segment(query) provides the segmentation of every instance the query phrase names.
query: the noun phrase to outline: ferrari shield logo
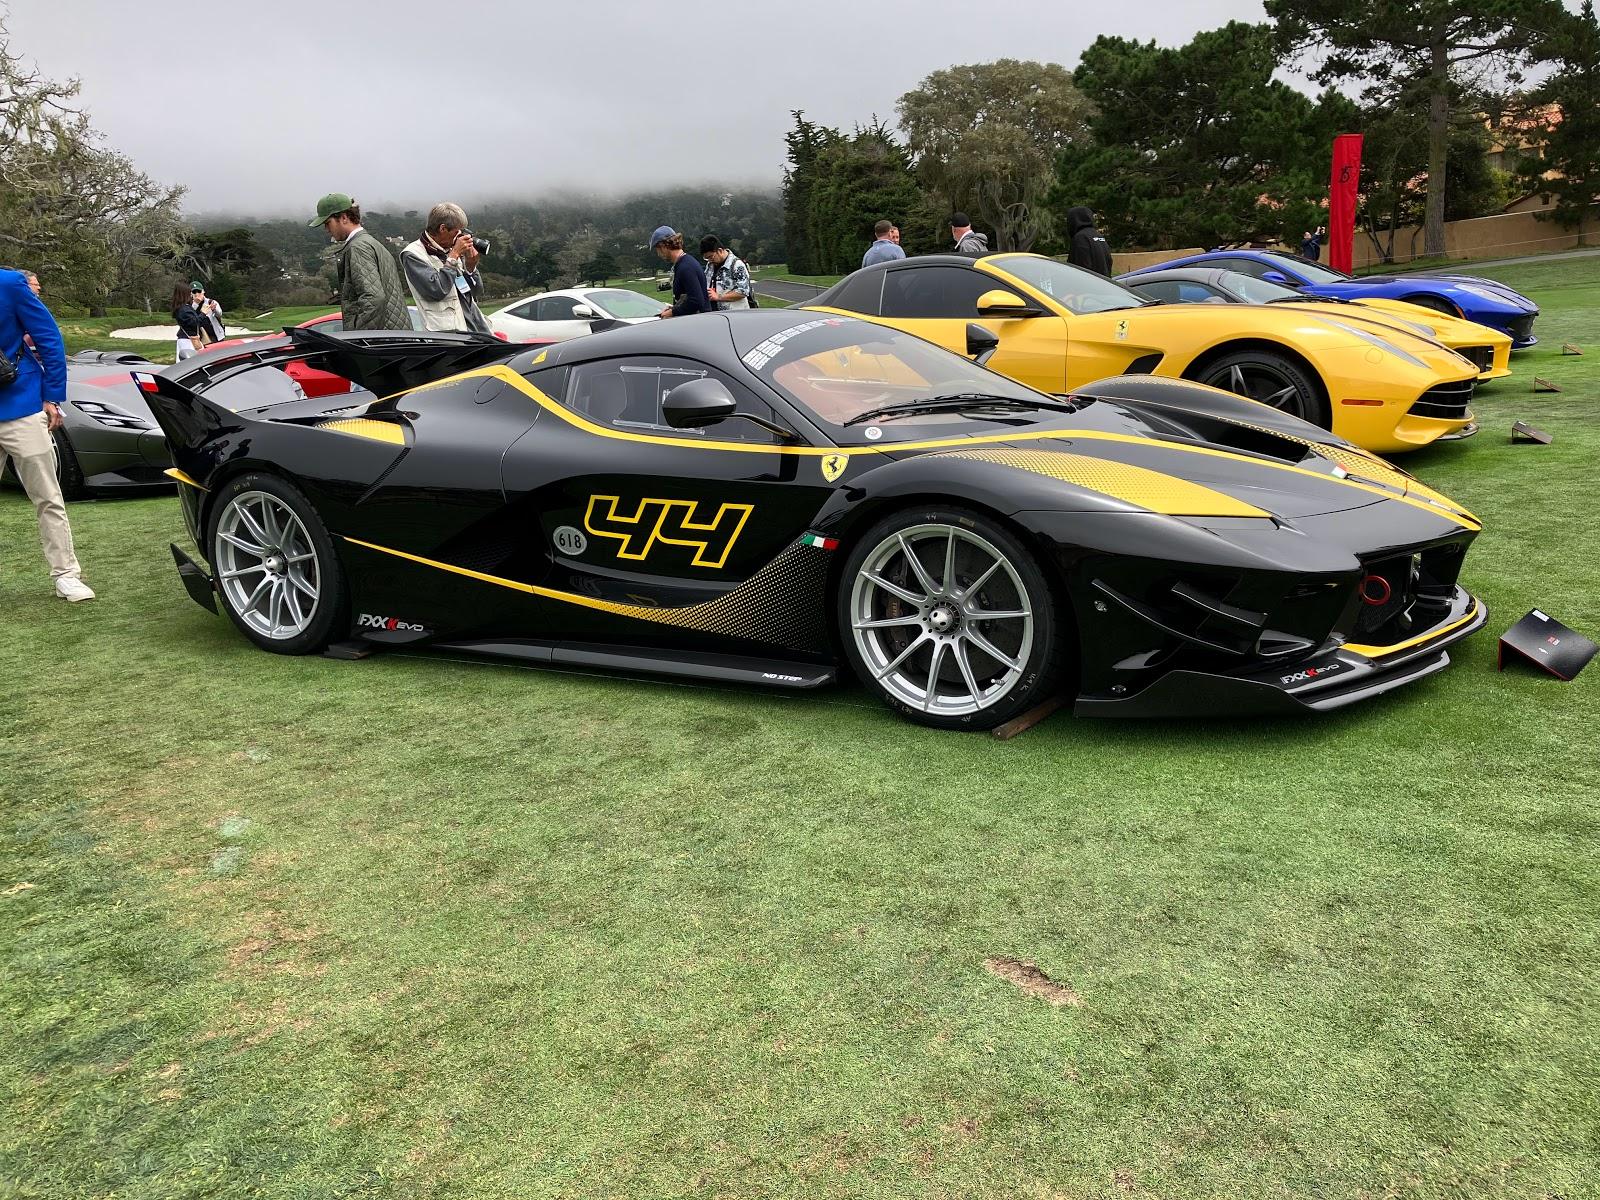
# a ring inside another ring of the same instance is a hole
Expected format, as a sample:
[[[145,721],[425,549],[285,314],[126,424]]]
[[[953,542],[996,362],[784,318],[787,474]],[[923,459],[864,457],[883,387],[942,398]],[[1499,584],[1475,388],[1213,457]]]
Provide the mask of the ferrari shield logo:
[[[1125,340],[1128,334],[1128,321],[1124,319],[1118,321],[1115,331],[1116,340]]]
[[[847,464],[847,456],[840,454],[828,454],[821,459],[821,472],[826,482],[835,482],[843,473]]]

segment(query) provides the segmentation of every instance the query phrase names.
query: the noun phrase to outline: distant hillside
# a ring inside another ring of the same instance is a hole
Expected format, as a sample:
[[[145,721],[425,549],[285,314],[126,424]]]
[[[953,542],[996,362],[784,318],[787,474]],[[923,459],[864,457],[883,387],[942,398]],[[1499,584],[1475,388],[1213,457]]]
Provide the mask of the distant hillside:
[[[706,233],[715,234],[753,264],[784,261],[781,196],[777,190],[731,190],[676,188],[621,197],[558,196],[527,201],[496,201],[465,205],[474,232],[493,244],[484,269],[520,285],[537,286],[577,272],[586,262],[607,254],[618,272],[647,273],[658,265],[646,246],[651,232],[664,223],[685,233],[692,246]],[[308,228],[304,219],[256,218],[203,213],[189,218],[195,230],[206,233],[243,228],[292,276],[318,277],[326,271],[327,238],[319,229]],[[382,238],[411,240],[418,235],[426,215],[426,206],[402,211],[363,211],[363,225]]]

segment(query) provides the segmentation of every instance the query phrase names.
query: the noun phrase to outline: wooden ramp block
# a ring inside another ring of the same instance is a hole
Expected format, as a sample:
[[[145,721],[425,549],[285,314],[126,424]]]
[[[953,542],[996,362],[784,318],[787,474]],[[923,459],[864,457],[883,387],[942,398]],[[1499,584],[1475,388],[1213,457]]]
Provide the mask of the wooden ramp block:
[[[1536,393],[1558,393],[1563,390],[1560,386],[1544,378],[1535,376],[1533,380],[1533,386],[1532,390]]]
[[[992,735],[1001,741],[1010,740],[1044,720],[1062,706],[1064,700],[1058,696],[1049,699],[1028,711],[992,730]]]
[[[1561,349],[1561,355],[1573,355],[1580,356],[1584,353],[1579,346],[1573,343],[1564,343]]]

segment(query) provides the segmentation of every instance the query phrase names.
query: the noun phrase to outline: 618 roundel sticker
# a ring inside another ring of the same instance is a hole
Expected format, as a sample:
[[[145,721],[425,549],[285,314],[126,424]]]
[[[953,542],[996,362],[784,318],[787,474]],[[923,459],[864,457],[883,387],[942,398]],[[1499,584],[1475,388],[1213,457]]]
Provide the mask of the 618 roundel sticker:
[[[554,544],[558,551],[569,556],[577,556],[583,554],[587,547],[587,537],[583,532],[572,526],[560,526],[553,532],[552,539]]]

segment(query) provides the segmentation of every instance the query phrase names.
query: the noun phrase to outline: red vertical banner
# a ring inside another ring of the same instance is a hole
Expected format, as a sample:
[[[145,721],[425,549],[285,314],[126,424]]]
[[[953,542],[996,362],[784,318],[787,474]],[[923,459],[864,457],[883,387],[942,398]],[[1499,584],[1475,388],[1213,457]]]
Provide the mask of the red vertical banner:
[[[1331,175],[1328,231],[1329,263],[1333,268],[1349,273],[1352,269],[1355,218],[1363,134],[1340,134],[1334,140]]]

